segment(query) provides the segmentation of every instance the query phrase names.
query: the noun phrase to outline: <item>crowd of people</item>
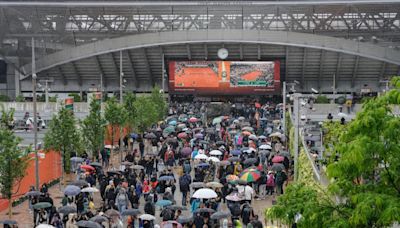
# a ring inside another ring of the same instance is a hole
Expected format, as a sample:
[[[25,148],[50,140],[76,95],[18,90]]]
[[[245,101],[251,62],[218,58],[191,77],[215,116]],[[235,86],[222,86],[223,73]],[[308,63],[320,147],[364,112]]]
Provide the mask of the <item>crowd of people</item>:
[[[286,138],[280,131],[281,106],[270,103],[232,104],[231,112],[218,116],[204,118],[202,114],[207,108],[207,103],[196,102],[192,103],[171,103],[168,117],[142,135],[132,134],[125,141],[127,151],[122,162],[112,162],[110,147],[105,147],[99,154],[97,159],[93,160],[86,156],[71,158],[77,180],[70,182],[64,189],[60,208],[51,198],[45,185],[38,191],[33,189],[28,193],[35,225],[48,224],[58,228],[95,227],[257,227],[263,227],[263,222],[252,206],[254,200],[274,199],[274,195],[283,193],[283,185],[291,177],[291,155],[285,150]],[[130,140],[135,142],[131,149]]]

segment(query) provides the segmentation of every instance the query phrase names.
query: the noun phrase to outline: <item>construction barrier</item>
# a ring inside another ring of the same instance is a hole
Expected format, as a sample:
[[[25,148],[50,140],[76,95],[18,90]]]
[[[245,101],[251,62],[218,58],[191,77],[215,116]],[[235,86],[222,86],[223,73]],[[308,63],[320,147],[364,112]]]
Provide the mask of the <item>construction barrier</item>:
[[[61,157],[59,153],[52,151],[44,153],[39,153],[39,168],[40,186],[45,183],[49,183],[61,177]],[[13,202],[24,196],[29,190],[31,186],[35,186],[36,181],[35,176],[35,158],[34,160],[35,154],[31,153],[27,156],[31,156],[33,158],[29,162],[28,167],[26,171],[26,175],[20,182],[15,184],[13,194],[14,192],[13,198]],[[9,203],[7,199],[0,198],[0,211],[6,210]]]

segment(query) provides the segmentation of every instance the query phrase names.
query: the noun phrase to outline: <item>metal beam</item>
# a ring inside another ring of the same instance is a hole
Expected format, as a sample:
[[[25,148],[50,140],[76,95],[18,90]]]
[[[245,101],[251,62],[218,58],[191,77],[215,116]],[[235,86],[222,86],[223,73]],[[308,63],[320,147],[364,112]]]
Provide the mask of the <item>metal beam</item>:
[[[259,44],[257,44],[257,59],[260,60],[261,60],[261,45]]]
[[[134,84],[136,89],[140,87],[139,82],[137,78],[135,70],[132,59],[130,53],[130,52],[128,49],[126,52],[128,63],[128,65],[131,71],[133,80],[134,80]]]
[[[355,62],[353,70],[351,84],[351,88],[354,88],[355,84],[355,79],[357,75],[358,72],[359,60],[360,57],[358,56],[355,57]]]
[[[375,60],[388,62],[396,65],[400,65],[400,51],[364,42],[357,42],[340,38],[327,37],[323,36],[290,32],[263,31],[243,30],[217,30],[213,31],[181,31],[154,33],[146,33],[138,35],[124,36],[113,39],[107,39],[83,45],[51,54],[38,59],[37,64],[38,72],[72,61],[75,61],[93,56],[122,50],[140,48],[164,45],[173,45],[185,43],[204,43],[204,54],[208,56],[207,43],[239,43],[262,44],[280,45],[291,46],[306,48],[321,49],[329,51],[339,52],[351,55],[355,55]],[[31,68],[29,63],[22,68],[30,75]]]
[[[66,78],[61,66],[59,66],[55,68],[57,69],[57,70],[60,75],[63,82],[63,85],[67,85],[68,84],[68,80]]]
[[[186,46],[187,56],[188,60],[192,60],[191,49],[190,48],[190,44],[186,44]]]
[[[95,61],[98,71],[99,75],[103,78],[100,80],[102,84],[101,86],[102,88],[106,88],[107,86],[107,82],[103,68],[99,58],[99,56],[95,56]]]
[[[306,61],[307,55],[307,48],[303,48],[303,52],[302,67],[301,80],[300,84],[301,83],[300,85],[302,89],[306,87],[304,87],[305,77],[306,63],[308,62]]]
[[[204,59],[207,60],[208,60],[208,46],[206,42],[204,45]]]
[[[318,86],[318,90],[322,89],[321,88],[321,82],[323,79],[323,72],[324,64],[326,53],[326,51],[325,50],[321,50],[320,64],[319,69],[319,77],[317,81],[318,83],[317,88]]]
[[[340,73],[342,61],[342,53],[338,53],[338,57],[336,67],[335,74],[333,79],[335,83],[333,83],[333,88],[334,86],[333,90],[336,90],[337,84],[338,79],[340,79]]]
[[[147,48],[144,48],[142,49],[143,53],[143,58],[145,61],[145,63],[147,71],[149,77],[150,83],[150,84],[153,88],[155,85],[154,77],[152,73],[150,64],[148,59],[148,55],[146,49]]]
[[[82,86],[82,78],[76,65],[75,62],[71,61],[73,62],[71,62],[74,74],[76,74],[78,77],[78,84],[81,88]]]
[[[239,46],[240,60],[243,60],[244,59],[243,48],[243,44],[241,43],[240,42]]]

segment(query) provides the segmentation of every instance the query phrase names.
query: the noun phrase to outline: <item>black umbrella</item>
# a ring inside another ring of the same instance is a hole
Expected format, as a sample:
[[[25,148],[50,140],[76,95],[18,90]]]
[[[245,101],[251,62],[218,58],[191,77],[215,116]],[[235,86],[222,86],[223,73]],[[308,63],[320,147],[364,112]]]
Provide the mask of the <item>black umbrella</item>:
[[[194,213],[213,213],[216,211],[214,209],[208,208],[199,208],[195,210]]]
[[[159,176],[158,181],[169,181],[174,180],[174,177],[167,175],[165,176],[160,177]]]
[[[199,143],[202,144],[209,144],[209,142],[205,140],[200,140]]]
[[[217,220],[225,218],[227,218],[232,215],[231,214],[229,211],[219,211],[214,213],[209,217],[212,219]]]
[[[1,219],[0,224],[9,225],[17,225],[18,224],[17,221],[13,220],[2,220]]]
[[[141,211],[138,209],[128,209],[124,211],[123,211],[121,215],[124,216],[135,216],[141,214]]]
[[[240,158],[238,157],[230,157],[229,159],[228,157],[228,161],[233,162],[240,161]]]
[[[150,134],[146,134],[145,137],[147,139],[154,139],[158,137],[153,133],[148,133]]]
[[[223,141],[217,141],[216,144],[218,146],[224,145],[227,144]]]
[[[195,189],[200,188],[202,188],[206,185],[202,182],[194,182],[190,184],[191,187]]]
[[[110,217],[116,216],[120,216],[120,214],[117,210],[111,209],[110,209],[106,211],[105,214]]]
[[[177,222],[182,223],[180,224],[184,224],[189,223],[194,221],[194,220],[193,216],[179,216],[177,220]]]
[[[88,182],[84,180],[78,180],[71,182],[70,185],[74,185],[80,187],[88,186]]]
[[[272,170],[278,172],[276,171],[281,171],[285,169],[285,166],[283,164],[279,163],[274,163],[271,168]]]
[[[98,162],[93,162],[89,164],[91,165],[89,166],[98,167],[102,167],[102,164]]]
[[[129,166],[133,165],[133,163],[128,161],[124,161],[120,163],[122,164],[120,165]]]
[[[65,215],[73,213],[76,213],[77,212],[77,208],[73,206],[67,205],[68,206],[63,206],[58,209],[58,212],[63,214]]]
[[[43,193],[39,191],[30,191],[28,192],[24,195],[29,196],[33,196],[34,197],[42,195]]]
[[[103,216],[97,215],[95,216],[91,218],[90,217],[90,221],[98,223],[108,222],[109,220],[109,219]]]
[[[79,221],[75,224],[79,227],[92,228],[102,228],[102,226],[98,223],[92,221],[88,221],[83,220]]]
[[[120,175],[120,172],[118,171],[109,171],[106,173],[110,176],[116,175]]]
[[[250,158],[246,159],[243,163],[245,165],[251,165],[257,163],[257,159],[255,158]]]

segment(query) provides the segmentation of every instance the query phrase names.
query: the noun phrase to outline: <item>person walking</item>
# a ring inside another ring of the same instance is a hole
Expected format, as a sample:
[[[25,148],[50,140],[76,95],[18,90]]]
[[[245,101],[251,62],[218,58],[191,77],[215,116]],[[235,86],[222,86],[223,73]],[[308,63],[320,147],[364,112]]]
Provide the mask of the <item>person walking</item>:
[[[122,213],[128,208],[129,202],[129,198],[124,188],[120,188],[119,191],[119,192],[116,197],[116,206],[118,207],[118,211],[121,213]]]
[[[180,190],[182,194],[182,206],[186,206],[187,202],[187,194],[190,190],[191,178],[189,174],[188,173],[184,173],[179,179],[179,184]]]

